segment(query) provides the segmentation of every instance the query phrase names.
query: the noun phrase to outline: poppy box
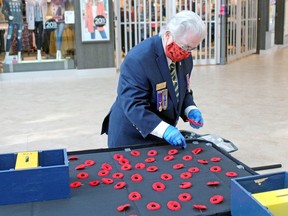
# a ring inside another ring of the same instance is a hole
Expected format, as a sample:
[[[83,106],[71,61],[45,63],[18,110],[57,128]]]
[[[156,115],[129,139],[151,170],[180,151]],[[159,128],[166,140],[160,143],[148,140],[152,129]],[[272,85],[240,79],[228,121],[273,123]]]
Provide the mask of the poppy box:
[[[231,212],[233,216],[241,215],[250,216],[260,215],[263,216],[277,216],[288,215],[288,172],[280,172],[278,173],[273,173],[261,175],[256,175],[247,177],[243,177],[235,178],[231,180]]]
[[[70,188],[69,167],[67,153],[65,149],[56,149],[54,150],[46,150],[34,152],[28,152],[0,154],[0,189],[1,193],[0,198],[0,205],[31,202],[70,198]]]

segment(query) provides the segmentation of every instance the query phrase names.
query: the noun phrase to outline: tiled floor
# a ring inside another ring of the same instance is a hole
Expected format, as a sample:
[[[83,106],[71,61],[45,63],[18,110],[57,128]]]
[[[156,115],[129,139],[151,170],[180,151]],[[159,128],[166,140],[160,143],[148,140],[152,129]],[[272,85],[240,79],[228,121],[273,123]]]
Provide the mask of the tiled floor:
[[[59,148],[67,148],[68,151],[98,148],[106,148],[107,135],[100,135],[101,122],[115,99],[118,76],[115,69],[82,70],[12,73],[0,74],[0,93],[1,103],[0,122],[1,126],[0,133],[0,153]],[[191,83],[197,103],[204,116],[205,127],[195,132],[202,134],[217,134],[233,142],[240,149],[231,155],[252,167],[276,164],[280,163],[283,167],[279,169],[262,171],[266,172],[272,172],[288,170],[288,69],[288,48],[278,48],[259,55],[252,55],[224,66],[199,66],[194,68]],[[179,129],[194,131],[187,123],[179,122]]]

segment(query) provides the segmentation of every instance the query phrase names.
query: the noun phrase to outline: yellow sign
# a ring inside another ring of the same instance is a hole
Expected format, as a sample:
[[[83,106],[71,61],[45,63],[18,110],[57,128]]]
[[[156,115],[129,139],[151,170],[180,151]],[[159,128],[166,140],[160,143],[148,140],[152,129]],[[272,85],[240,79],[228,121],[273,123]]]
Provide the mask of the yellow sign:
[[[17,155],[16,163],[15,168],[15,170],[25,169],[32,168],[37,168],[38,166],[38,152],[19,152]]]

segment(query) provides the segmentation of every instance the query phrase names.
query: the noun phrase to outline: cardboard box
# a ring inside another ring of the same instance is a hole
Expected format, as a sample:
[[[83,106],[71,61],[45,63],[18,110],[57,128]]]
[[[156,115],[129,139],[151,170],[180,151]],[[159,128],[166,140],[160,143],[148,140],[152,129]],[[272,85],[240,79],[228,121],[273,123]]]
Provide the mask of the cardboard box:
[[[9,204],[30,202],[69,198],[70,196],[70,188],[69,167],[67,153],[65,149],[58,149],[54,150],[38,151],[38,167],[15,170],[15,168],[17,153],[0,154],[0,204]]]
[[[265,216],[279,216],[272,212],[252,195],[265,192],[270,192],[284,189],[288,188],[288,172],[280,172],[278,173],[274,173],[262,175],[258,175],[246,177],[235,178],[231,180],[231,212],[233,216],[241,216],[239,215],[252,216],[258,215]],[[288,215],[287,207],[283,209],[286,210],[280,215]],[[277,206],[274,210],[278,211]],[[279,198],[276,202],[280,202]]]

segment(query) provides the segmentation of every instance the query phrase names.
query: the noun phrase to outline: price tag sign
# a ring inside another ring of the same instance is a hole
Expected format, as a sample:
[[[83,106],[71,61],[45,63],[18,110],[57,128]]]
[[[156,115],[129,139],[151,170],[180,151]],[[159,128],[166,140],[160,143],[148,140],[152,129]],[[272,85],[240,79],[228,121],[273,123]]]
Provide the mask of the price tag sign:
[[[65,16],[64,14],[65,18],[65,24],[75,24],[75,16],[74,11],[65,11]]]
[[[46,21],[45,24],[45,29],[53,30],[57,29],[57,23],[55,19],[50,19]]]
[[[95,26],[100,27],[104,27],[102,26],[106,25],[106,18],[102,15],[98,15],[94,18],[94,22]]]

